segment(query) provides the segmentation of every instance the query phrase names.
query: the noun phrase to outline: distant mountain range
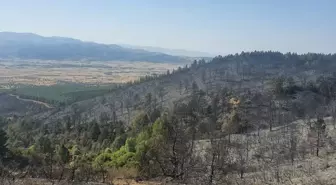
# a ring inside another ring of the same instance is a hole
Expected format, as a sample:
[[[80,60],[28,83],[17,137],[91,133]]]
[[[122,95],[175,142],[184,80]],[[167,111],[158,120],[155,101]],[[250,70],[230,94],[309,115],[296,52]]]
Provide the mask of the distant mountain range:
[[[92,42],[86,42],[76,39],[61,37],[45,37],[31,33],[0,32],[0,58],[11,59],[30,59],[53,60],[88,60],[111,61],[137,61],[160,62],[174,62],[178,63],[187,61],[186,57],[175,56],[159,52],[147,51],[143,49],[128,48],[113,44],[100,44]]]
[[[170,49],[158,47],[148,46],[139,46],[124,44],[120,44],[120,46],[133,49],[142,49],[147,51],[154,52],[164,53],[170,55],[178,56],[193,57],[213,57],[216,55],[208,53],[197,51],[193,51],[181,49]]]

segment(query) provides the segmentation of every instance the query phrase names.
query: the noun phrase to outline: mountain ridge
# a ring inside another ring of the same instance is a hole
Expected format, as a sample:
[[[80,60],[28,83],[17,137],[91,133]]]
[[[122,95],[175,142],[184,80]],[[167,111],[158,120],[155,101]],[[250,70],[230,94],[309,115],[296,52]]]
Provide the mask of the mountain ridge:
[[[124,44],[119,44],[119,45],[127,48],[136,49],[141,49],[146,50],[152,52],[156,52],[163,53],[171,55],[179,56],[192,57],[213,57],[216,55],[210,53],[199,51],[190,50],[180,49],[175,49],[159,47],[149,46],[143,46]]]
[[[38,59],[47,60],[92,60],[111,61],[115,60],[124,61],[137,61],[160,62],[186,62],[186,59],[178,56],[174,56],[157,52],[150,52],[145,50],[125,48],[115,44],[103,44],[92,42],[88,42],[73,38],[53,36],[54,37],[46,37],[31,33],[0,32],[0,58]]]

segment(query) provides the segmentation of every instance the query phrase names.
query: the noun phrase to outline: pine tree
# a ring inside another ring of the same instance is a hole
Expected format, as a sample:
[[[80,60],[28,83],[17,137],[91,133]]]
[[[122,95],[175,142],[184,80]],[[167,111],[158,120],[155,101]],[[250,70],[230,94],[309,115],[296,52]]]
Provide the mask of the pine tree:
[[[101,135],[100,129],[97,123],[98,122],[94,122],[92,127],[91,130],[91,138],[93,141],[97,141],[98,140],[100,133]]]
[[[65,165],[70,161],[70,153],[68,149],[63,145],[65,144],[62,144],[59,148],[57,153],[58,157],[58,161],[60,165],[61,172],[59,177],[59,181],[63,179],[63,177],[65,169]]]
[[[58,152],[58,156],[61,163],[64,164],[68,163],[70,159],[70,153],[68,149],[63,145],[65,144],[62,144],[59,149]]]
[[[98,140],[100,143],[104,141],[104,140],[108,138],[109,132],[108,134],[108,129],[106,128],[107,129],[102,129],[102,130],[98,138]]]
[[[5,157],[7,152],[8,152],[7,146],[7,142],[8,138],[6,132],[4,130],[0,129],[0,160],[4,158]]]

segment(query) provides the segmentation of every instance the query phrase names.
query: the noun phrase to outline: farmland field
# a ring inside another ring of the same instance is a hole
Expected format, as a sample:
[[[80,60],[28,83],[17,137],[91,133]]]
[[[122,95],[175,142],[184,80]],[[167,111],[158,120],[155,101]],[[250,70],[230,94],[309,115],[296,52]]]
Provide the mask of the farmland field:
[[[32,99],[53,104],[64,103],[70,103],[103,95],[110,92],[115,88],[117,84],[138,79],[139,77],[147,75],[160,74],[177,67],[176,64],[141,62],[94,62],[64,61],[14,60],[0,60],[0,92],[6,92],[18,95],[23,98]]]
[[[46,86],[40,85],[39,86],[35,85],[17,85],[11,88],[8,92],[18,95],[24,98],[33,99],[45,102],[54,103],[60,103],[73,102],[77,101],[91,98],[96,96],[100,96],[112,91],[115,86],[114,84],[106,85],[91,85],[75,83],[62,83],[58,84]]]
[[[62,61],[18,60],[0,60],[0,85],[15,84],[49,85],[56,84],[60,82],[86,83],[91,84],[101,84],[120,83],[135,80],[142,76],[163,73],[179,66],[177,64],[140,62],[119,62],[117,61],[109,62],[73,61]]]

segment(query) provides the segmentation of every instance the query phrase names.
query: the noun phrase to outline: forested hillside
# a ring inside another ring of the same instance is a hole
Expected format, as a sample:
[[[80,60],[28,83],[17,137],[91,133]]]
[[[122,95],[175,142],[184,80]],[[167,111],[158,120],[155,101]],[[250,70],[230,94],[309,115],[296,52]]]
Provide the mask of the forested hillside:
[[[333,73],[336,66],[335,60],[335,55],[311,54],[302,55],[292,54],[283,54],[275,52],[253,52],[251,53],[244,53],[222,57],[218,56],[208,63],[203,60],[196,61],[188,67],[187,66],[158,76],[144,77],[137,81],[124,85],[119,89],[108,95],[101,97],[76,103],[66,108],[48,115],[46,122],[62,117],[73,114],[74,109],[80,109],[81,117],[88,119],[99,119],[101,114],[107,114],[112,117],[114,112],[120,118],[125,120],[128,116],[128,109],[130,117],[134,116],[139,107],[144,108],[146,104],[152,109],[159,106],[168,107],[172,107],[172,103],[188,97],[193,92],[193,88],[204,92],[206,96],[212,96],[212,94],[219,94],[222,90],[245,94],[248,91],[255,93],[257,92],[268,91],[273,87],[274,82],[278,82],[285,86],[287,80],[291,81],[296,84],[320,83],[324,78],[332,78]]]
[[[317,54],[311,53],[300,55],[294,53],[264,52],[257,51],[216,57],[209,62],[203,60],[195,61],[190,65],[161,75],[144,77],[136,81],[125,84],[106,95],[57,107],[31,116],[1,119],[4,131],[0,135],[0,158],[3,162],[1,174],[2,179],[42,178],[54,183],[77,182],[92,182],[113,183],[117,178],[133,179],[137,181],[161,179],[169,180],[169,183],[206,184],[336,184],[336,179],[330,175],[336,172],[335,152],[336,146],[336,55]]]

